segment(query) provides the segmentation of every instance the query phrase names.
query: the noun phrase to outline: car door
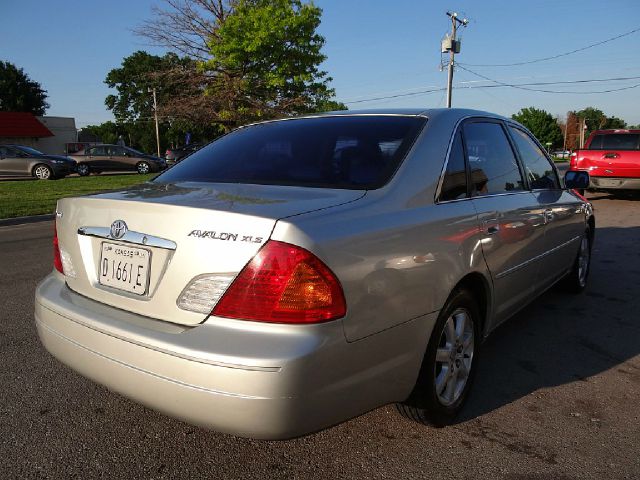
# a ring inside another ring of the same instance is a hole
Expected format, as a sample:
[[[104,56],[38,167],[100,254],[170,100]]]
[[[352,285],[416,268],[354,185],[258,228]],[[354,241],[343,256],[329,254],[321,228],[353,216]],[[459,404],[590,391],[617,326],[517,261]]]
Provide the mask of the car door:
[[[126,147],[124,147],[125,153],[125,161],[123,165],[123,169],[130,170],[136,170],[137,164],[141,161],[146,161],[149,163],[145,158],[141,156],[141,153]]]
[[[482,251],[494,283],[494,316],[497,323],[506,319],[528,302],[535,290],[539,269],[537,258],[544,250],[544,217],[526,183],[512,145],[501,121],[489,119],[470,119],[463,124],[463,133],[473,203],[477,212],[481,235]]]
[[[545,154],[543,149],[529,133],[514,125],[509,125],[508,129],[519,154],[529,185],[539,207],[543,211],[545,224],[544,252],[540,262],[538,289],[545,289],[561,277],[572,265],[577,253],[579,239],[584,229],[584,216],[582,212],[580,200],[572,193],[563,189],[555,168],[551,161]]]
[[[23,176],[28,175],[29,177],[31,173],[29,167],[31,162],[27,154],[15,148],[8,146],[2,146],[0,149],[0,174],[7,176]]]
[[[96,170],[103,170],[107,168],[106,151],[104,146],[96,146],[88,149],[85,157],[82,161],[88,163],[91,169]]]
[[[105,146],[105,153],[106,153],[104,165],[104,170],[126,170],[126,157],[125,152],[123,147],[114,145]]]

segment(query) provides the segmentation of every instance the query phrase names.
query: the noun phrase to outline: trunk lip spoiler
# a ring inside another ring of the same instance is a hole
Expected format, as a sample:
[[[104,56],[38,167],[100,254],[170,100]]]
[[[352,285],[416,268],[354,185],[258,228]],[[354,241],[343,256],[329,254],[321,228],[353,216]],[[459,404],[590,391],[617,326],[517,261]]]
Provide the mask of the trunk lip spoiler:
[[[148,247],[152,247],[170,250],[176,250],[177,246],[175,242],[164,238],[158,237],[143,233],[129,230],[120,238],[111,237],[110,228],[106,227],[99,227],[87,226],[78,228],[77,232],[79,235],[95,237],[109,240]]]

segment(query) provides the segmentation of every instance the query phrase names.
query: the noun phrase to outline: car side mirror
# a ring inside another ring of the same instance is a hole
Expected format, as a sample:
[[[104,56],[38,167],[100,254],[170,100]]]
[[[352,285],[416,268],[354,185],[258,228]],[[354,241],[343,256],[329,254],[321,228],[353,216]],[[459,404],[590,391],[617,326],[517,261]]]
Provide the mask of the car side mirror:
[[[585,189],[589,187],[590,181],[590,177],[588,172],[584,171],[567,171],[564,176],[565,188],[570,189]]]

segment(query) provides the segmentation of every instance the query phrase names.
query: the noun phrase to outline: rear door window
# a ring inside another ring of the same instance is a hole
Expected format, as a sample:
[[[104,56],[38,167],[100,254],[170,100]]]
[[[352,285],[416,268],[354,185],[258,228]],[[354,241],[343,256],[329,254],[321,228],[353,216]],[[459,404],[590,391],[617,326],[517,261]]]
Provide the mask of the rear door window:
[[[347,115],[331,117],[306,118],[269,122],[241,128],[198,150],[181,162],[156,178],[157,182],[177,182],[181,181],[267,184],[352,189],[371,189],[380,187],[388,181],[396,170],[426,121],[423,117],[409,116],[370,116]]]
[[[532,189],[560,189],[559,181],[552,165],[544,153],[525,131],[515,127],[509,126],[509,128],[524,165],[525,173]]]
[[[94,147],[88,150],[88,155],[95,156],[104,156],[105,154],[105,147]]]
[[[452,145],[441,189],[440,201],[446,201],[462,199],[467,197],[467,181],[464,152],[461,132],[459,131],[456,135]]]
[[[464,124],[464,137],[471,179],[472,195],[486,195],[524,191],[524,182],[514,153],[503,129],[499,123],[489,122],[474,122]]]

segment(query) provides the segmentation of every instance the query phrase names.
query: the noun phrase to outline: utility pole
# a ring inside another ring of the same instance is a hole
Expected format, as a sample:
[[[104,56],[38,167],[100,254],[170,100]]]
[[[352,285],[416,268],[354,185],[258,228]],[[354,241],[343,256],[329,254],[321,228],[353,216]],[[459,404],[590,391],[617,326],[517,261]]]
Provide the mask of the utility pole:
[[[156,88],[154,86],[153,88],[149,88],[148,91],[153,93],[153,104],[154,112],[155,126],[157,145],[157,156],[160,157],[160,147],[159,130],[157,110]]]
[[[454,58],[456,53],[460,53],[461,42],[456,37],[458,23],[464,27],[468,24],[468,20],[466,19],[459,20],[457,12],[446,12],[447,16],[451,17],[452,27],[451,37],[445,38],[442,42],[442,52],[444,53],[448,51],[450,55],[448,69],[447,100],[447,108],[451,108],[453,75],[454,71]]]
[[[586,120],[585,118],[581,118],[580,121],[580,148],[581,150],[584,146],[585,138],[585,130],[587,129]]]

